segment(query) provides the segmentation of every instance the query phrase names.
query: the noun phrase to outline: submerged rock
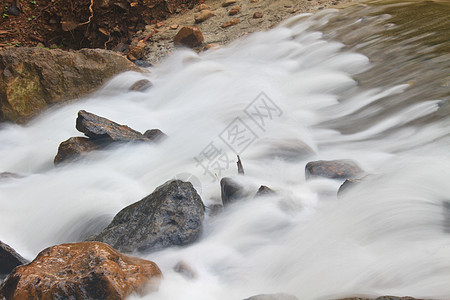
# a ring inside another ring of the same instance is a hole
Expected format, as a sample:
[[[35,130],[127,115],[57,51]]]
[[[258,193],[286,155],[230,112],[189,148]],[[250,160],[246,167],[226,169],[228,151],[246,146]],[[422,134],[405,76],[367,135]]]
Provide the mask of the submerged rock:
[[[375,298],[356,297],[344,298],[338,300],[427,300],[425,299],[420,299],[407,296],[403,297],[391,296],[383,296]]]
[[[157,142],[167,138],[167,135],[165,133],[158,129],[150,129],[152,130],[147,130],[144,134],[145,137],[151,141]]]
[[[146,79],[141,79],[134,83],[129,89],[129,91],[134,91],[143,92],[147,90],[153,86],[152,82]]]
[[[174,44],[177,46],[183,46],[190,47],[190,48],[198,46],[203,42],[204,38],[200,29],[194,26],[186,26],[182,28],[181,28],[174,38]]]
[[[120,142],[143,141],[148,140],[143,134],[125,125],[121,125],[107,119],[82,110],[78,112],[78,117],[76,121],[76,129],[83,133],[87,136],[93,140],[101,141],[108,144],[114,142]]]
[[[358,184],[363,180],[361,179],[346,179],[343,184],[339,187],[338,192],[337,191],[338,196],[347,191],[352,187]]]
[[[245,196],[245,191],[243,186],[238,183],[234,180],[228,177],[223,177],[220,182],[221,188],[221,197],[223,205],[224,206],[226,206]]]
[[[15,267],[28,263],[28,261],[19,254],[12,248],[8,245],[0,241],[0,279],[13,271]]]
[[[79,243],[65,244],[50,247],[40,252],[30,264],[18,267],[14,271],[0,286],[0,298],[13,299],[123,299],[133,292],[142,292],[157,288],[159,284],[159,279],[162,275],[160,270],[154,262],[121,254],[106,244],[95,242],[83,242]]]
[[[319,177],[323,177],[333,179],[348,179],[355,178],[361,175],[363,171],[354,161],[350,160],[339,160],[327,161],[322,160],[310,162],[306,165],[305,169],[305,173],[306,179],[310,179]]]
[[[54,159],[54,164],[57,165],[63,162],[71,161],[76,159],[80,157],[84,153],[90,152],[92,151],[101,149],[100,145],[94,141],[88,138],[82,137],[72,137],[67,140],[61,143],[58,149],[57,154]]]
[[[150,251],[173,246],[181,246],[189,244],[197,240],[201,234],[205,208],[200,197],[190,182],[185,182],[178,180],[171,180],[155,189],[153,193],[139,201],[123,209],[116,215],[111,223],[101,232],[97,235],[92,236],[87,240],[104,242],[121,251],[128,252],[137,251]]]
[[[279,293],[275,294],[264,294],[253,296],[249,298],[243,299],[246,300],[299,300],[298,298],[292,295],[282,293]]]
[[[255,197],[266,196],[270,195],[274,195],[276,193],[273,190],[266,186],[262,185],[261,185],[256,194]]]
[[[51,105],[78,98],[91,93],[115,75],[128,70],[140,71],[139,68],[118,53],[99,49],[84,49],[77,51],[64,51],[57,49],[52,50],[37,48],[7,47],[0,50],[0,121],[8,121],[23,123]]]

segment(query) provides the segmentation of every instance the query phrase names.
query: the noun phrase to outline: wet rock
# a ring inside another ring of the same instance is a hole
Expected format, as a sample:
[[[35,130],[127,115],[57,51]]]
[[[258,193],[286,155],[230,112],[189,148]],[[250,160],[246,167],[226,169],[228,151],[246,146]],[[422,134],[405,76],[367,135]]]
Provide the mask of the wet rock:
[[[149,62],[141,59],[137,59],[139,60],[134,61],[134,64],[139,67],[142,68],[148,68],[154,66]]]
[[[221,204],[212,204],[207,207],[208,214],[210,217],[214,217],[223,212],[223,205]]]
[[[72,137],[67,140],[61,143],[59,146],[57,154],[54,159],[54,164],[57,165],[61,164],[62,162],[66,162],[75,160],[84,154],[93,151],[101,149],[101,146],[94,141],[90,139],[83,137]]]
[[[222,7],[225,7],[230,6],[236,3],[236,0],[227,0],[222,3]]]
[[[18,123],[23,123],[51,105],[78,98],[93,92],[113,76],[127,70],[139,71],[140,69],[117,52],[98,49],[84,49],[77,51],[65,51],[58,49],[51,50],[40,48],[7,47],[0,50],[0,121],[10,121]]]
[[[174,44],[178,46],[195,47],[199,45],[203,42],[204,39],[202,33],[199,28],[198,28],[194,26],[185,26],[178,32],[174,38]]]
[[[339,187],[338,192],[337,191],[338,196],[347,191],[352,187],[356,185],[362,181],[361,179],[346,179],[343,184]]]
[[[8,245],[0,241],[0,279],[13,271],[15,267],[28,263],[28,261],[19,254],[12,248]]]
[[[363,170],[352,160],[342,160],[324,161],[316,161],[310,162],[306,165],[305,170],[306,179],[310,179],[319,177],[323,177],[333,179],[350,179],[355,178],[362,174]]]
[[[158,142],[167,138],[167,135],[160,130],[158,129],[150,129],[152,130],[147,130],[144,134],[145,137],[151,141]]]
[[[255,12],[253,15],[254,20],[255,19],[264,17],[263,16],[263,13],[261,12]]]
[[[148,140],[144,135],[137,131],[136,131],[125,125],[121,125],[107,119],[82,110],[78,112],[78,117],[76,121],[76,129],[83,133],[89,137],[93,140],[107,144],[114,142],[120,142],[143,141]]]
[[[135,257],[128,256],[118,252],[106,244],[95,242],[81,242],[83,243],[64,244],[47,248],[41,252],[30,264],[18,267],[14,271],[0,286],[0,295],[8,299],[124,299],[128,295],[134,292],[142,292],[156,289],[159,283],[159,279],[162,275],[160,270],[155,263]]]
[[[183,261],[180,261],[175,265],[174,270],[175,272],[179,273],[188,279],[193,279],[197,277],[197,275],[193,268]]]
[[[221,197],[223,205],[224,206],[226,206],[245,196],[245,191],[243,186],[238,183],[234,180],[228,177],[223,177],[220,182],[221,188]]]
[[[129,89],[129,91],[134,91],[143,92],[147,90],[153,86],[152,82],[146,79],[141,79],[133,84]]]
[[[292,295],[282,293],[279,293],[275,294],[264,294],[253,296],[249,298],[243,299],[246,300],[299,300],[298,298]]]
[[[0,182],[6,180],[11,179],[15,179],[22,178],[25,177],[21,175],[16,173],[8,172],[0,172]]]
[[[211,11],[206,9],[204,10],[202,10],[198,13],[194,14],[194,18],[196,23],[200,23],[203,22],[212,17],[216,15]]]
[[[230,16],[238,14],[240,12],[241,8],[240,6],[236,6],[234,7],[229,11],[228,15],[230,15]]]
[[[222,28],[225,28],[236,25],[241,22],[240,21],[240,20],[236,18],[233,19],[226,22],[221,25]]]
[[[140,42],[136,45],[131,45],[129,46],[129,50],[127,56],[128,59],[132,61],[135,61],[140,59],[143,58],[144,54],[145,54],[144,49],[146,45],[145,43],[141,42]]]
[[[276,193],[275,192],[267,186],[261,185],[256,194],[255,197],[266,196],[272,195]]]
[[[155,189],[153,193],[139,201],[121,210],[114,218],[110,225],[97,235],[91,236],[88,240],[92,240],[104,242],[121,251],[129,252],[136,251],[150,251],[173,246],[181,246],[189,244],[197,240],[201,233],[204,216],[204,207],[200,197],[190,182],[185,182],[178,180],[171,180]]]

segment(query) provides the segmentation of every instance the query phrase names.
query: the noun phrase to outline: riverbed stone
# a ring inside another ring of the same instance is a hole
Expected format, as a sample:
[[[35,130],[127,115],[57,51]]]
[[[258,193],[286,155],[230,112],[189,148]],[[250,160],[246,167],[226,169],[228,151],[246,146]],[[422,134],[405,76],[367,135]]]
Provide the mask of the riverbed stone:
[[[227,21],[220,26],[223,28],[225,28],[236,25],[241,22],[240,21],[238,18],[234,18],[234,19]]]
[[[53,104],[60,103],[79,98],[93,92],[115,75],[128,70],[141,71],[138,67],[116,52],[98,49],[84,49],[77,51],[65,51],[58,49],[49,50],[41,48],[7,47],[0,50],[0,121],[9,121],[19,123],[23,123],[47,108]]]
[[[59,146],[57,154],[54,159],[54,164],[57,165],[61,164],[61,163],[75,160],[81,157],[85,153],[101,149],[101,145],[100,145],[91,139],[83,137],[72,137],[67,140],[61,143]]]
[[[181,28],[174,38],[174,44],[177,46],[183,46],[192,48],[193,47],[199,46],[203,42],[204,38],[199,28],[195,26],[183,26],[185,27]]]
[[[198,13],[194,14],[194,19],[196,23],[200,23],[203,22],[212,17],[216,15],[210,10],[206,9],[204,10],[202,10]]]
[[[190,182],[186,182],[179,180],[171,180],[160,186],[151,194],[139,201],[122,209],[105,229],[97,235],[92,236],[87,240],[104,242],[121,251],[126,252],[140,251],[147,252],[169,247],[174,246],[181,246],[189,244],[197,240],[201,235],[205,209],[202,200]]]
[[[76,129],[84,134],[93,140],[94,140],[108,144],[114,142],[120,142],[143,141],[148,140],[143,134],[125,125],[121,125],[108,119],[80,109],[76,122]]]
[[[107,244],[96,242],[82,242],[78,243],[64,244],[50,247],[40,252],[34,260],[27,265],[17,267],[3,283],[0,287],[0,298],[13,299],[110,299],[114,300],[124,299],[133,292],[146,293],[157,288],[162,274],[157,265],[153,262],[135,257],[125,255],[115,250]]]
[[[19,254],[12,248],[8,245],[0,241],[0,279],[13,271],[15,267],[28,263],[28,261]]]
[[[313,161],[308,163],[305,168],[305,173],[306,179],[310,179],[322,177],[326,178],[335,179],[354,179],[363,174],[363,170],[352,160],[334,160],[330,161],[321,160],[317,161]]]

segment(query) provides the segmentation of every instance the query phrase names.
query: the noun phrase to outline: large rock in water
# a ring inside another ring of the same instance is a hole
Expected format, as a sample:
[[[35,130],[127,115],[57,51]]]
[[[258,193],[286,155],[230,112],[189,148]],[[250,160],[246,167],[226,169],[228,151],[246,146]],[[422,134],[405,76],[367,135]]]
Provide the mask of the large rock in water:
[[[58,149],[57,154],[54,159],[54,164],[57,165],[61,163],[66,161],[70,161],[78,158],[85,153],[101,149],[101,146],[94,141],[88,138],[82,137],[72,137],[67,140],[61,143]]]
[[[110,120],[82,110],[78,112],[78,116],[76,122],[76,129],[84,134],[93,140],[101,141],[105,143],[120,142],[143,141],[148,141],[149,139],[139,132],[125,125],[121,125]]]
[[[14,271],[0,286],[0,298],[13,299],[123,299],[132,292],[143,292],[156,288],[162,275],[160,270],[155,263],[135,257],[128,256],[120,253],[105,244],[96,242],[81,242],[83,243],[64,244],[48,248],[42,251],[30,264],[18,267]]]
[[[155,189],[153,193],[139,201],[121,210],[114,218],[110,225],[97,235],[92,236],[87,240],[93,240],[103,242],[108,244],[120,251],[131,252],[136,250],[141,251],[150,251],[172,246],[180,246],[192,243],[200,236],[202,229],[202,224],[204,216],[204,206],[200,197],[190,182],[185,182],[178,180],[171,180]]]
[[[0,242],[0,278],[12,272],[14,268],[20,265],[28,263],[28,261],[19,254],[13,249],[9,246],[1,241]]]
[[[141,70],[121,55],[111,51],[96,49],[85,49],[70,52],[57,49],[53,50],[38,48],[7,47],[0,50],[0,121],[24,122],[52,104],[59,103],[84,96],[94,91],[116,74],[129,70]]]
[[[319,177],[323,177],[333,179],[352,179],[356,178],[361,175],[363,171],[354,161],[350,160],[339,160],[327,161],[322,160],[318,161],[313,161],[308,163],[305,168],[305,173],[306,179],[310,179]]]

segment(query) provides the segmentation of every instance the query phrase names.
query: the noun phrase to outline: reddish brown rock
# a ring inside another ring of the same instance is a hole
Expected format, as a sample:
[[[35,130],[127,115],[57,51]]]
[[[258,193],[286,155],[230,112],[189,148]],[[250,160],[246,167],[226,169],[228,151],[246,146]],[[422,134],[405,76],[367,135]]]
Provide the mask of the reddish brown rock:
[[[333,179],[349,179],[356,178],[364,172],[354,161],[350,160],[334,160],[332,161],[316,161],[310,162],[306,165],[305,170],[305,175],[307,179],[322,177]]]
[[[234,7],[229,11],[228,15],[235,15],[239,13],[241,9],[241,7],[240,6],[236,6]]]
[[[54,159],[54,164],[57,165],[63,162],[73,161],[82,156],[83,153],[85,153],[100,149],[100,146],[92,140],[84,137],[72,137],[67,140],[61,143],[59,146],[57,154]]]
[[[178,32],[174,38],[174,44],[178,46],[194,47],[200,45],[203,41],[204,39],[200,29],[194,26],[185,26]]]
[[[255,19],[264,17],[263,16],[263,13],[261,12],[255,12],[253,15],[254,20]]]
[[[225,28],[236,25],[236,24],[240,23],[240,20],[236,18],[233,19],[226,22],[221,25],[222,28]]]
[[[116,300],[123,299],[132,292],[145,293],[157,288],[162,274],[157,265],[153,262],[122,254],[105,244],[97,242],[83,242],[79,243],[66,244],[50,247],[42,251],[30,264],[18,267],[14,271],[0,286],[0,298],[13,299],[107,299]]]
[[[206,9],[207,10],[203,10],[198,13],[194,14],[194,18],[196,23],[200,23],[203,22],[212,17],[216,15],[211,11]]]

